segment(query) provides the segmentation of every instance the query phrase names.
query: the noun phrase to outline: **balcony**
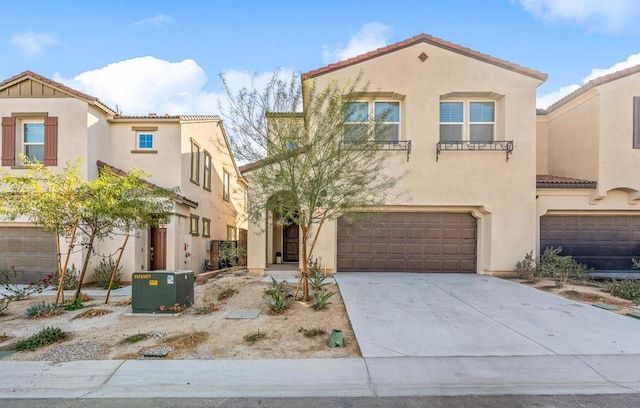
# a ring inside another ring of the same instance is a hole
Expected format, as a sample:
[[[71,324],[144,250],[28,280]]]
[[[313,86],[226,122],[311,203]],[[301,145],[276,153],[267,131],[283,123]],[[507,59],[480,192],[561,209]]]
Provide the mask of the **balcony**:
[[[438,161],[441,151],[504,151],[506,154],[506,161],[508,162],[510,154],[513,152],[513,140],[509,141],[489,141],[491,142],[484,141],[480,142],[472,141],[457,141],[441,142],[437,143],[436,161]]]
[[[407,161],[409,161],[411,150],[411,140],[406,141],[343,141],[342,144],[345,148],[350,149],[366,149],[370,150],[391,151],[407,151]]]

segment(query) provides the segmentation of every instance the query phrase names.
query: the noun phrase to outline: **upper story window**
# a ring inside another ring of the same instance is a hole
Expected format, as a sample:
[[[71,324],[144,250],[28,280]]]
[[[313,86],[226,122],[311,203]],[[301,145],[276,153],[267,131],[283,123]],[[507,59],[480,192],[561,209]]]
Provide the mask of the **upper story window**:
[[[491,101],[469,101],[467,102],[457,101],[440,102],[440,141],[445,142],[470,141],[473,142],[492,142],[495,138],[495,102]]]
[[[16,166],[16,158],[19,154],[23,154],[31,160],[36,160],[47,166],[57,166],[58,122],[58,118],[49,116],[47,113],[13,113],[11,117],[2,117],[2,166]]]
[[[204,151],[204,173],[203,188],[210,191],[211,189],[211,173],[212,159],[210,154],[206,151]]]
[[[229,173],[225,170],[223,170],[223,198],[226,202],[230,200],[230,177]]]
[[[137,136],[137,149],[142,150],[149,150],[154,148],[154,138],[152,133],[148,133],[144,132],[146,133],[138,133]]]
[[[21,152],[30,160],[42,163],[44,159],[44,124],[43,120],[33,119],[23,120],[21,129],[22,131],[22,147]]]
[[[194,183],[199,184],[199,173],[200,151],[200,146],[192,140],[191,143],[191,181]]]
[[[376,141],[383,141],[392,142],[400,140],[400,103],[393,101],[356,101],[345,104],[343,139],[347,142],[360,141],[364,141],[373,129],[374,137]]]
[[[158,129],[158,126],[132,126],[131,130],[135,133],[134,148],[130,153],[157,153],[155,136]]]

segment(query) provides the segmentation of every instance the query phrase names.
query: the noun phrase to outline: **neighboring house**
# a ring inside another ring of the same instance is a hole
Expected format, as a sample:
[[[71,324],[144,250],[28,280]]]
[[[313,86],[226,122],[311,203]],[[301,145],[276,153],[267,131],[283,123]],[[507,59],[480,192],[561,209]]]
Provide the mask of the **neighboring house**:
[[[369,122],[379,110],[391,112],[386,123],[389,130],[380,146],[388,157],[387,170],[394,174],[406,173],[389,197],[397,197],[383,206],[368,209],[372,217],[352,225],[341,218],[325,224],[314,253],[327,272],[359,271],[460,272],[491,274],[512,271],[515,263],[526,253],[537,248],[536,185],[536,88],[547,78],[544,74],[423,34],[360,56],[303,74],[302,81],[315,81],[320,88],[335,80],[343,82],[356,77],[361,73],[370,84],[368,93],[362,95],[358,108],[368,113]],[[281,252],[285,261],[297,261],[298,234],[295,227],[281,228],[271,215],[264,224],[249,224],[249,249],[248,266],[251,273],[263,274],[266,266],[275,262],[276,253]],[[345,127],[370,124],[346,122]]]
[[[574,256],[577,260],[600,271],[632,269],[632,257],[640,258],[640,65],[634,67],[595,79],[544,110],[538,111],[538,163],[537,216],[540,220],[539,227],[540,247],[563,246],[562,254]]]
[[[531,250],[538,254],[549,246],[563,246],[563,255],[572,255],[595,270],[631,270],[633,257],[640,257],[640,66],[598,78],[535,116],[536,89],[547,75],[424,34],[419,36],[303,74],[302,81],[315,81],[320,87],[334,80],[345,81],[362,73],[370,85],[370,92],[360,98],[371,119],[379,107],[392,112],[388,123],[394,130],[381,145],[388,157],[388,171],[394,174],[407,173],[394,190],[398,198],[381,207],[370,209],[371,217],[352,226],[341,218],[325,225],[315,252],[327,272],[362,271],[461,272],[496,274],[513,271],[515,263]],[[281,252],[285,261],[297,262],[298,236],[296,226],[279,227],[271,215],[263,225],[249,224],[249,267],[251,273],[260,274],[275,261],[275,253]],[[250,177],[251,165],[242,167]],[[347,122],[345,126],[364,124]]]
[[[124,281],[130,281],[132,272],[147,270],[191,270],[200,274],[205,260],[214,258],[212,241],[240,239],[246,229],[246,183],[239,173],[220,118],[216,116],[199,116],[169,115],[123,116],[93,97],[28,71],[0,83],[0,116],[2,120],[2,170],[15,174],[23,173],[18,157],[21,153],[61,170],[66,161],[81,158],[81,176],[87,179],[96,178],[99,168],[107,167],[117,172],[137,168],[150,173],[149,182],[167,188],[178,187],[180,191],[174,198],[176,214],[168,224],[137,232],[134,240],[129,240],[122,260]],[[0,267],[16,266],[21,282],[31,281],[56,270],[56,247],[54,238],[28,222],[0,223]],[[102,256],[113,255],[122,244],[122,235],[97,244],[94,266]],[[73,254],[72,262],[79,267],[82,251]],[[68,242],[63,239],[60,246],[65,253]]]

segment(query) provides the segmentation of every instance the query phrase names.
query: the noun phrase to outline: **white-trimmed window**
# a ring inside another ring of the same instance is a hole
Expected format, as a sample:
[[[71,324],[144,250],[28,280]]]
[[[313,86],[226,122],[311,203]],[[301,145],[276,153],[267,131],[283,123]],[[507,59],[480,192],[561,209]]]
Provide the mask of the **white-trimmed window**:
[[[495,140],[495,101],[442,101],[440,104],[440,141],[445,142],[467,141],[476,142],[491,142]]]
[[[37,161],[41,163],[44,161],[44,146],[45,128],[43,119],[23,119],[21,121],[22,139],[21,137],[22,145],[22,153],[32,161]]]
[[[356,101],[345,104],[344,123],[343,140],[349,142],[364,141],[371,127],[375,125],[375,141],[382,141],[392,142],[400,140],[400,103],[396,101]]]
[[[137,132],[136,137],[136,150],[154,150],[154,134],[150,132]]]

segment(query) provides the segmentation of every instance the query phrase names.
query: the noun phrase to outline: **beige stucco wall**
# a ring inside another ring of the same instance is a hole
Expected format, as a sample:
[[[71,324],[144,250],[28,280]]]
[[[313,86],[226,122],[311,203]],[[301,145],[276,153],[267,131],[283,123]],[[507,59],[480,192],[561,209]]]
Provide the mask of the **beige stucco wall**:
[[[595,89],[577,98],[569,104],[558,109],[547,116],[548,126],[548,173],[553,175],[583,179],[593,181],[599,181],[598,167],[599,157],[602,152],[599,151],[601,134],[600,125],[600,97]]]
[[[548,119],[546,115],[537,115],[536,118],[536,173],[542,175],[549,174],[548,164],[549,144],[549,130]]]
[[[390,206],[412,206],[416,211],[474,209],[482,218],[483,232],[479,234],[479,250],[478,273],[490,273],[512,270],[515,262],[536,246],[535,189],[536,160],[535,89],[542,81],[425,43],[421,43],[317,77],[317,85],[322,88],[332,80],[347,81],[362,72],[371,92],[393,92],[405,96],[400,100],[401,120],[401,140],[412,140],[412,150],[409,162],[405,152],[388,153],[388,171],[394,174],[407,173],[391,195]],[[436,163],[436,145],[439,140],[439,105],[441,98],[455,92],[457,100],[478,100],[477,93],[491,94],[496,102],[496,140],[514,140],[514,151],[507,163],[505,152],[443,151]],[[335,228],[328,228],[316,252],[328,264],[336,260]],[[430,57],[422,63],[418,57],[423,51]],[[252,264],[257,270],[259,261]]]
[[[640,96],[640,74],[635,74],[599,86],[600,98],[600,118],[599,127],[600,131],[598,189],[598,194],[605,196],[607,191],[617,188],[627,188],[640,191],[640,149],[633,149],[633,96]]]

